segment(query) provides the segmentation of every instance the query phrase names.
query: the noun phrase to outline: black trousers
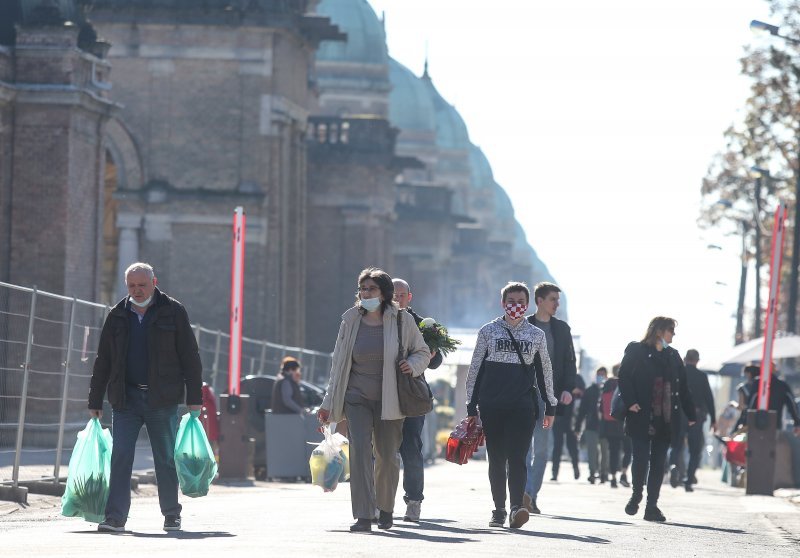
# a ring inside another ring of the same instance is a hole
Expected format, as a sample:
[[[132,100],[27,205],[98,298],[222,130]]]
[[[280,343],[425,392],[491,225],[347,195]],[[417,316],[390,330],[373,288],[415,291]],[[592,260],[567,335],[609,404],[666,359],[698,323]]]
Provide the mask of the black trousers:
[[[502,409],[481,411],[480,416],[485,434],[489,468],[489,480],[495,509],[501,510],[505,509],[506,493],[506,482],[508,486],[508,494],[511,507],[521,506],[527,475],[525,459],[531,442],[535,425],[532,408],[523,409]]]
[[[573,429],[572,418],[572,413],[560,416],[556,416],[553,426],[553,440],[552,467],[552,476],[557,478],[563,450],[563,446],[565,438],[567,447],[573,466],[577,466],[579,462],[577,437]]]
[[[613,477],[620,469],[620,459],[622,456],[623,436],[601,436],[601,439],[607,440],[609,456],[609,472]]]
[[[631,463],[632,459],[632,441],[629,436],[625,435],[623,438],[623,451],[622,468],[623,472],[628,469]]]
[[[670,446],[670,439],[664,436],[648,437],[632,437],[632,483],[633,493],[641,495],[646,479],[647,485],[647,506],[656,506],[658,500],[665,470],[667,450]]]
[[[687,433],[689,453],[689,459],[687,471],[687,483],[694,477],[699,466],[705,441],[705,436],[703,430],[703,423],[698,421],[691,426],[687,426]]]

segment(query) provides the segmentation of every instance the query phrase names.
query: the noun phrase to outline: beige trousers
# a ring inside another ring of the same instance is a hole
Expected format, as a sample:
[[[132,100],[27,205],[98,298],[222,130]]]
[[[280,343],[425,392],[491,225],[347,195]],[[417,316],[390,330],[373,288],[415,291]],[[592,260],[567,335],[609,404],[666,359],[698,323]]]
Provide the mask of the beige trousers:
[[[384,512],[393,512],[399,478],[399,461],[398,454],[402,439],[402,431],[403,419],[395,420],[381,420],[381,402],[366,399],[352,392],[345,395],[345,415],[348,422],[350,437],[350,483],[353,518],[373,519],[376,507]]]

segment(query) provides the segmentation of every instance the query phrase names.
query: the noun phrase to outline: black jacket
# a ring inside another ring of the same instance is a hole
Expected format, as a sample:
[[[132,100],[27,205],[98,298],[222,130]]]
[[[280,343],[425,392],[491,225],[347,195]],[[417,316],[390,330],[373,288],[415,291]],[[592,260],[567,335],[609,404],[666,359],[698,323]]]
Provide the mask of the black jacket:
[[[688,387],[695,405],[697,421],[703,423],[708,415],[710,416],[712,423],[716,421],[716,416],[713,394],[706,374],[700,370],[694,365],[685,365]]]
[[[186,405],[202,405],[202,366],[196,340],[185,309],[181,303],[155,288],[152,312],[156,313],[148,324],[147,337],[149,358],[148,375],[148,402],[152,408],[161,408],[182,403],[186,394]],[[126,296],[108,314],[102,329],[90,384],[88,409],[102,409],[103,398],[107,390],[109,402],[114,409],[125,409],[127,353],[129,337],[128,296]]]
[[[443,360],[443,356],[440,351],[437,351],[435,355],[431,359],[427,369],[434,369],[438,368],[441,364]],[[414,319],[418,327],[421,322],[423,318],[414,312],[411,307],[407,307],[406,310]]]
[[[553,338],[553,354],[549,354],[553,370],[553,390],[556,397],[559,401],[555,411],[555,415],[563,415],[567,407],[560,402],[561,394],[565,391],[572,392],[576,385],[577,370],[576,365],[576,359],[570,326],[564,321],[551,317],[550,321]],[[538,352],[533,363],[539,376],[541,368],[541,361]],[[526,318],[531,324],[536,325],[532,314]]]
[[[271,400],[271,409],[274,414],[303,414],[306,402],[300,390],[299,384],[292,378],[281,373],[281,377],[274,382]],[[291,388],[291,400],[301,409],[293,408],[283,400],[283,386],[288,384]]]
[[[585,389],[580,404],[576,419],[575,430],[579,431],[584,420],[586,421],[585,430],[598,431],[599,423],[599,413],[598,413],[600,394],[600,386],[595,383]]]
[[[771,375],[768,406],[768,410],[773,410],[777,412],[777,430],[783,429],[783,412],[785,407],[791,416],[795,427],[800,427],[800,416],[797,405],[794,400],[791,388],[774,374]],[[737,426],[745,424],[746,420],[747,410],[758,408],[758,399],[759,381],[757,378],[753,383],[753,388],[747,403],[747,408],[743,410]]]
[[[672,419],[669,424],[675,437],[680,430],[681,424],[679,409],[682,408],[689,421],[696,421],[696,409],[687,385],[685,368],[678,352],[671,347],[665,348],[666,354],[658,355],[655,348],[640,342],[632,342],[627,347],[619,369],[619,386],[626,409],[637,403],[641,408],[639,412],[627,412],[625,420],[625,433],[631,437],[648,438],[651,420],[653,387],[658,371],[655,358],[663,357],[667,359],[667,371],[671,387]]]

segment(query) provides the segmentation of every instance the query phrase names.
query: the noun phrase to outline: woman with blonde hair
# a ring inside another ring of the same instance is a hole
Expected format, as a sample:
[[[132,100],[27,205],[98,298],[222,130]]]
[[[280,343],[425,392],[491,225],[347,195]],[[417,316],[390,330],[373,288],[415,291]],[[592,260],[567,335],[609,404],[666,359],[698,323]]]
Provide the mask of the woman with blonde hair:
[[[412,316],[399,308],[393,300],[394,287],[390,276],[378,268],[367,268],[360,273],[355,305],[343,314],[333,355],[328,389],[318,414],[320,423],[337,422],[347,418],[350,435],[350,484],[353,516],[357,522],[350,527],[351,532],[370,532],[376,506],[379,510],[378,529],[390,529],[393,524],[393,510],[399,478],[398,453],[402,439],[403,415],[400,410],[395,363],[404,374],[422,375],[429,363],[430,352]],[[402,340],[405,358],[398,362],[398,337]]]

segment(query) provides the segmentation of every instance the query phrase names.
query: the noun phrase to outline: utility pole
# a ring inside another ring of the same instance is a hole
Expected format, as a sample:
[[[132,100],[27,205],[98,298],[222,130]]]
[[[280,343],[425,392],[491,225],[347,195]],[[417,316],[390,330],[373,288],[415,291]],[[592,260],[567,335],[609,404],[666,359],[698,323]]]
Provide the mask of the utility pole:
[[[746,286],[747,274],[747,244],[748,224],[746,219],[740,220],[742,239],[741,272],[736,319],[735,346],[744,342],[744,330],[743,326],[744,308]]]
[[[763,318],[762,314],[761,297],[761,199],[762,173],[758,173],[755,185],[755,202],[756,206],[755,213],[755,308],[754,331],[754,337],[757,338],[761,336],[762,332],[762,322]]]

